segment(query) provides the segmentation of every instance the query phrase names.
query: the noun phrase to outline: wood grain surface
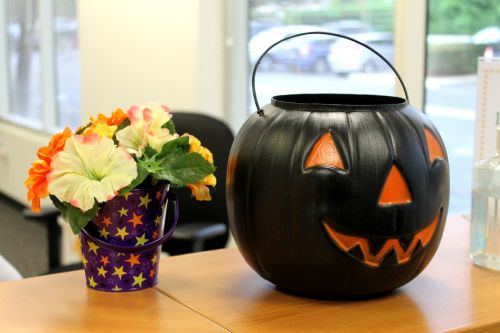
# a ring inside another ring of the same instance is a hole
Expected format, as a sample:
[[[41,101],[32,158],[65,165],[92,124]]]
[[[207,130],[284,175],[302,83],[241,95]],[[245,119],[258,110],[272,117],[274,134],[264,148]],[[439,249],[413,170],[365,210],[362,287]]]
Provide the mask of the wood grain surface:
[[[152,288],[146,290],[122,293],[115,293],[95,291],[86,287],[84,272],[83,270],[67,273],[57,274],[11,282],[0,283],[0,332],[109,332],[190,332],[228,332],[219,326]]]
[[[287,294],[277,290],[272,284],[262,279],[248,267],[236,249],[228,249],[168,258],[163,261],[158,289],[224,327],[232,332],[440,332],[447,331],[500,332],[500,273],[475,267],[469,258],[469,222],[460,216],[448,219],[442,243],[433,260],[420,276],[399,290],[379,298],[356,301],[333,301],[308,299]]]

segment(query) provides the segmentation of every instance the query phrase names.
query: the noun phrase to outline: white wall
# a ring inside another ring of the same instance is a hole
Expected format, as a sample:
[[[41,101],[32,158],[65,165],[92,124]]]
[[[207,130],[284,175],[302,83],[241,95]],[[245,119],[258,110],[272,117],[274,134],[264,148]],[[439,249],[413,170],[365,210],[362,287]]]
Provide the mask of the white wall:
[[[172,108],[205,112],[222,119],[226,119],[224,96],[224,0],[139,0],[80,0],[78,6],[80,26],[80,33],[82,121],[98,113],[108,113],[119,107],[123,108],[148,101],[155,101],[168,105]],[[27,170],[34,159],[37,148],[46,144],[51,136],[12,125],[5,122],[0,122],[0,191],[27,205],[26,192],[23,183],[27,176]]]
[[[80,38],[82,89],[82,104],[84,117],[101,112],[109,112],[119,106],[126,107],[148,101],[154,101],[169,105],[173,109],[199,110],[221,118],[225,117],[223,96],[224,62],[224,21],[223,0],[185,0],[181,1],[163,0],[80,0],[79,4]]]

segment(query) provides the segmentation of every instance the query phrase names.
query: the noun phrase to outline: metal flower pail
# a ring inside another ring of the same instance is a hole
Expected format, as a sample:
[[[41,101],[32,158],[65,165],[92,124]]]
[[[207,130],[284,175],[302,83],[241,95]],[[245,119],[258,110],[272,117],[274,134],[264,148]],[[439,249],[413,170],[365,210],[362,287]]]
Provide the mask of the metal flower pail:
[[[80,233],[82,256],[86,278],[87,286],[93,289],[105,291],[129,291],[138,290],[154,286],[158,283],[158,273],[161,245],[171,237],[177,223],[179,213],[177,200],[174,193],[169,191],[169,184],[164,183],[155,185],[142,185],[126,194],[114,198],[103,205],[98,214]],[[167,207],[169,199],[174,205],[174,219],[168,231],[164,234],[163,230]]]

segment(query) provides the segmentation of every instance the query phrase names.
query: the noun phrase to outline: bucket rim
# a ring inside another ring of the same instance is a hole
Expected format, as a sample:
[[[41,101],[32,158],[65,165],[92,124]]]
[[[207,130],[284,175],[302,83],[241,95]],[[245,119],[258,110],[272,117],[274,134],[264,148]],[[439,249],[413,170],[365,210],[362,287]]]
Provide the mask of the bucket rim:
[[[318,93],[314,94],[296,94],[276,95],[271,98],[271,104],[276,107],[287,110],[310,111],[330,111],[330,112],[347,110],[352,111],[385,111],[398,110],[408,106],[407,100],[403,98],[394,96],[363,94],[351,94]]]

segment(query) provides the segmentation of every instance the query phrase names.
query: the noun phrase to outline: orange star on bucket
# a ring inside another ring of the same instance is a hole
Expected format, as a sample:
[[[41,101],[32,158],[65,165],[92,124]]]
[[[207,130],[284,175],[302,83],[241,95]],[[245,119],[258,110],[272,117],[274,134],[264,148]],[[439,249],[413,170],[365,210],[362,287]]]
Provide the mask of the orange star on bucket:
[[[126,222],[128,222],[132,223],[134,228],[135,228],[137,224],[143,224],[142,220],[142,216],[144,215],[136,215],[134,211],[133,216],[134,217]]]
[[[140,254],[136,255],[132,254],[130,254],[130,258],[124,261],[127,262],[130,264],[131,268],[132,267],[137,264],[141,264],[139,260]]]

